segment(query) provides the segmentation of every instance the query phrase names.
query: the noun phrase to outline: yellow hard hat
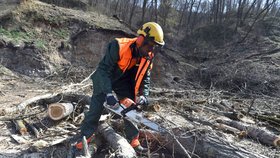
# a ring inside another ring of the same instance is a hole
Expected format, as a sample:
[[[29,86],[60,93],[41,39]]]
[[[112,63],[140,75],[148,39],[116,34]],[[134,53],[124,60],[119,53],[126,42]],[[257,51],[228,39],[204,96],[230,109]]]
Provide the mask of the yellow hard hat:
[[[144,24],[137,32],[138,35],[144,35],[142,36],[153,38],[156,43],[162,46],[165,44],[164,39],[163,41],[164,37],[163,31],[160,25],[154,22],[148,22]]]

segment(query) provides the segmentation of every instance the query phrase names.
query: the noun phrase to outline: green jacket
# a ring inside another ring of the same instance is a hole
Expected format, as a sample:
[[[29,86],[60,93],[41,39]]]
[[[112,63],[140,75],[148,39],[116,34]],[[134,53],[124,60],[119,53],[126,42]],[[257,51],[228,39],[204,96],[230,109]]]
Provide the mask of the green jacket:
[[[104,56],[102,60],[100,62],[95,72],[91,77],[93,81],[94,91],[95,94],[97,95],[101,93],[105,94],[113,92],[112,91],[112,83],[117,83],[120,78],[124,76],[126,72],[122,72],[118,65],[118,62],[120,58],[119,55],[119,45],[117,40],[113,40],[113,41],[109,43]],[[147,97],[149,95],[151,66],[149,66],[149,68],[146,73],[141,83],[141,85],[139,91],[139,95],[143,95]],[[133,51],[133,58],[140,58],[137,52]],[[133,47],[136,47],[136,44],[132,44],[130,47],[134,50]],[[127,76],[130,77],[132,76]]]

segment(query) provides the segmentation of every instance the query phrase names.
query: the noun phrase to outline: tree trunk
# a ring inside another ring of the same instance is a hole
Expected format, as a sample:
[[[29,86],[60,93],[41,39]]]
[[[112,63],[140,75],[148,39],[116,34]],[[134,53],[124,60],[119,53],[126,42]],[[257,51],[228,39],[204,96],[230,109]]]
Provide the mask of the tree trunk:
[[[157,11],[158,4],[158,0],[155,0],[155,10],[154,8],[155,16],[155,22],[159,21],[158,20],[158,9]]]
[[[244,23],[249,14],[255,5],[257,1],[258,0],[254,0],[245,14],[243,18],[242,23]]]
[[[142,12],[141,23],[142,25],[144,22],[145,14],[146,10],[147,0],[143,0]]]
[[[240,24],[240,23],[242,16],[242,12],[241,14],[242,11],[240,10],[244,9],[242,7],[242,0],[239,0],[238,7],[238,9],[236,17],[236,24],[235,31],[237,31],[237,29]]]
[[[117,12],[118,8],[120,1],[121,0],[117,0],[117,2],[115,8],[115,15]]]
[[[190,26],[189,27],[191,19],[192,13],[192,9],[195,2],[195,0],[192,0],[190,5],[188,18],[187,21],[187,27],[189,30]]]
[[[182,9],[179,21],[177,33],[179,32],[181,27],[183,18],[185,14],[185,12],[188,8],[187,9],[188,5],[188,0],[186,0],[184,4],[183,11]]]
[[[201,0],[199,0],[196,11],[193,18],[192,27],[191,28],[193,29],[197,21],[197,17],[201,3]]]
[[[219,23],[221,24],[223,20],[223,17],[225,5],[225,0],[220,0],[220,3],[219,7],[220,5],[219,14]]]
[[[136,154],[134,150],[131,145],[127,142],[127,140],[115,132],[113,128],[111,127],[106,123],[103,123],[98,126],[98,133],[100,133],[106,140],[110,145],[116,152],[116,157],[129,158],[135,158],[136,156]]]
[[[137,3],[138,0],[134,0],[132,5],[130,14],[129,19],[129,24],[131,27],[132,20],[134,13]]]

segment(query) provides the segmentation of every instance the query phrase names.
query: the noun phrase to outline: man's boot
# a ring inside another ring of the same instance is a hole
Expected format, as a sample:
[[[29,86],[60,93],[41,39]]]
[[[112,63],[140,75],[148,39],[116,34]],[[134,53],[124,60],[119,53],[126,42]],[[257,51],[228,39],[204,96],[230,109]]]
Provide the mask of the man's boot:
[[[147,155],[148,151],[148,148],[145,148],[140,145],[139,145],[135,147],[134,148],[135,152],[140,155]]]
[[[80,150],[84,149],[83,148],[83,146],[82,139],[83,141],[83,136],[81,135],[77,141],[77,143],[75,145],[76,148]],[[95,136],[93,133],[93,135],[87,138],[86,139],[87,144],[89,144],[94,137]]]
[[[138,136],[136,136],[130,143],[130,144],[134,149],[137,154],[143,155],[147,155],[148,149],[141,146],[141,145],[138,138],[140,137]]]

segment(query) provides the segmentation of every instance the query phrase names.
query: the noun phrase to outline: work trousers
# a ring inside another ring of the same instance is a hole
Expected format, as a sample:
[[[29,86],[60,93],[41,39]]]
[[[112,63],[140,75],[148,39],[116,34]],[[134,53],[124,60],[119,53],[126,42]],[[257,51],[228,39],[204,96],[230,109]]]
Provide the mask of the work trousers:
[[[99,120],[101,116],[104,109],[103,103],[104,104],[106,98],[106,94],[101,93],[99,94],[95,94],[94,91],[91,99],[91,103],[89,111],[85,114],[85,118],[81,126],[81,133],[83,136],[90,137],[97,129]],[[130,99],[134,100],[134,87],[130,80],[125,79],[112,83],[112,87],[115,93],[116,93],[119,100],[126,98],[130,98]],[[126,119],[124,119],[125,128],[124,130],[126,135],[126,139],[130,142],[131,142],[131,140],[138,136],[139,132],[138,128],[136,124]],[[94,85],[94,83],[93,82],[94,88],[94,89],[98,88],[98,85]]]

